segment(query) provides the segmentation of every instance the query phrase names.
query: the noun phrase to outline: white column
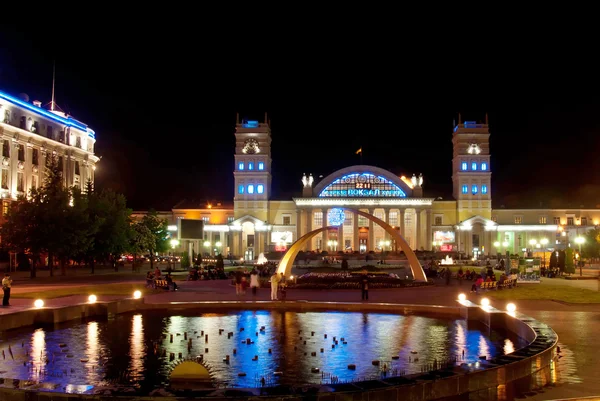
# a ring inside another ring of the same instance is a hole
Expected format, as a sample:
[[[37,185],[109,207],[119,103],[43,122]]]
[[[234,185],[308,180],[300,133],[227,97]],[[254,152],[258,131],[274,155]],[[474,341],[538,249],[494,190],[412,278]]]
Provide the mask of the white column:
[[[353,246],[353,251],[359,251],[359,228],[358,221],[359,215],[355,213],[353,213],[353,243],[352,248]]]
[[[369,226],[368,241],[367,252],[371,250],[375,250],[374,238],[374,234],[373,221],[369,219]],[[374,213],[374,209],[368,209],[368,213],[371,215],[375,214]]]
[[[416,250],[420,250],[420,249],[422,245],[422,240],[421,236],[422,234],[420,213],[421,215],[421,209],[415,209],[416,235]]]
[[[426,234],[427,238],[425,244],[426,250],[431,250],[432,248],[432,233],[431,218],[432,213],[431,209],[427,209],[426,212]]]
[[[403,238],[407,239],[405,237],[405,210],[403,209],[399,209],[400,227],[400,234]]]

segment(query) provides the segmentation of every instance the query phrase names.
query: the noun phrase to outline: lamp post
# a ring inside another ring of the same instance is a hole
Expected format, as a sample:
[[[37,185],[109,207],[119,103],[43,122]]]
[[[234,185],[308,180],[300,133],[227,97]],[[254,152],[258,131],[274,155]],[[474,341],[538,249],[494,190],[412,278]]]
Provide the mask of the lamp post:
[[[203,244],[205,248],[209,248],[207,249],[208,251],[210,257],[210,253],[212,253],[210,248],[211,246],[211,242],[209,241],[205,241]]]
[[[579,257],[581,261],[581,246],[584,242],[585,244],[585,239],[586,238],[579,236],[575,238],[575,243],[577,243],[579,247]],[[579,265],[580,269],[580,276],[582,276],[582,264],[580,261]]]
[[[544,247],[543,254],[543,264],[544,268],[546,267],[545,264],[545,254],[547,250],[547,245],[549,241],[547,238],[542,238],[540,241],[541,245]]]
[[[531,247],[531,255],[533,258],[533,252],[535,247],[537,243],[537,240],[533,239],[532,238],[529,242],[529,243]]]
[[[219,249],[222,247],[222,243],[219,241],[218,240],[215,244],[215,248],[216,247],[215,249]],[[221,253],[220,250],[219,253]]]
[[[176,239],[172,239],[170,242],[172,249],[173,263],[173,267],[174,271],[176,267],[175,249],[175,248],[179,246],[180,242]]]

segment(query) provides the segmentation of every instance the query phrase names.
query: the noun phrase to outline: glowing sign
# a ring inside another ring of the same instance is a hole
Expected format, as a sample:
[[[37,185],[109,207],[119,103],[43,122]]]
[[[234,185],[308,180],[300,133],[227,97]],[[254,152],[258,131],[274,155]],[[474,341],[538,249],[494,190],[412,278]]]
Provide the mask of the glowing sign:
[[[259,125],[258,121],[252,120],[248,120],[243,123],[243,127],[246,128],[255,128],[259,126]]]
[[[354,173],[338,178],[320,192],[319,197],[382,197],[391,198],[406,197],[404,191],[396,184],[387,178],[369,173]]]
[[[343,209],[337,208],[332,208],[328,213],[327,218],[327,222],[328,226],[339,226],[343,224],[345,220],[345,214]]]
[[[286,244],[284,243],[291,244],[293,241],[293,233],[289,231],[284,231],[282,232],[271,232],[271,241],[272,243],[281,244]]]
[[[455,233],[452,231],[435,231],[434,234],[434,241],[441,243],[454,243],[455,241]]]
[[[445,252],[452,252],[453,250],[453,245],[452,245],[445,244],[440,246],[440,251]]]

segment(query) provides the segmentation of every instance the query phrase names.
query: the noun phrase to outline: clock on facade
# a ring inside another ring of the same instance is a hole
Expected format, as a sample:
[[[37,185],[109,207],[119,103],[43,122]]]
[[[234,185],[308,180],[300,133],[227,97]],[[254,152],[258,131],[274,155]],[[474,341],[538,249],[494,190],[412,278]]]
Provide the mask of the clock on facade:
[[[248,154],[254,154],[259,153],[259,149],[258,142],[257,140],[253,138],[248,138],[244,143],[243,150],[242,148],[243,153]]]
[[[470,144],[467,150],[468,153],[471,154],[480,154],[481,150],[481,149],[478,144],[472,143],[474,144]]]

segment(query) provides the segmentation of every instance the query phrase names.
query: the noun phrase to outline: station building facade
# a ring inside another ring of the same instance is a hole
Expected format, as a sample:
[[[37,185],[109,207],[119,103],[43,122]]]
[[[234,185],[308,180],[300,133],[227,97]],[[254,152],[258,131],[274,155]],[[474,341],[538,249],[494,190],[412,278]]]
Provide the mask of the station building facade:
[[[343,222],[337,230],[325,231],[312,239],[306,250],[347,251],[360,252],[396,250],[396,246],[383,229],[367,219],[354,215],[350,209],[356,209],[369,213],[393,226],[407,241],[412,249],[460,252],[467,256],[488,255],[559,249],[570,246],[575,237],[598,225],[600,220],[600,209],[493,209],[491,200],[492,186],[490,165],[489,128],[487,122],[459,121],[452,133],[453,151],[452,166],[453,200],[423,196],[424,177],[416,174],[398,175],[375,166],[359,165],[345,167],[317,181],[312,175],[300,177],[298,196],[290,200],[275,200],[271,198],[272,176],[271,131],[266,115],[265,122],[238,120],[235,131],[236,143],[234,154],[234,198],[232,203],[205,204],[183,201],[168,212],[163,212],[184,250],[214,254],[219,253],[249,260],[255,259],[260,253],[279,250],[283,251],[304,234],[327,225],[332,210],[345,209]],[[203,239],[185,239],[177,231],[177,224],[183,219],[203,220],[204,230]]]

